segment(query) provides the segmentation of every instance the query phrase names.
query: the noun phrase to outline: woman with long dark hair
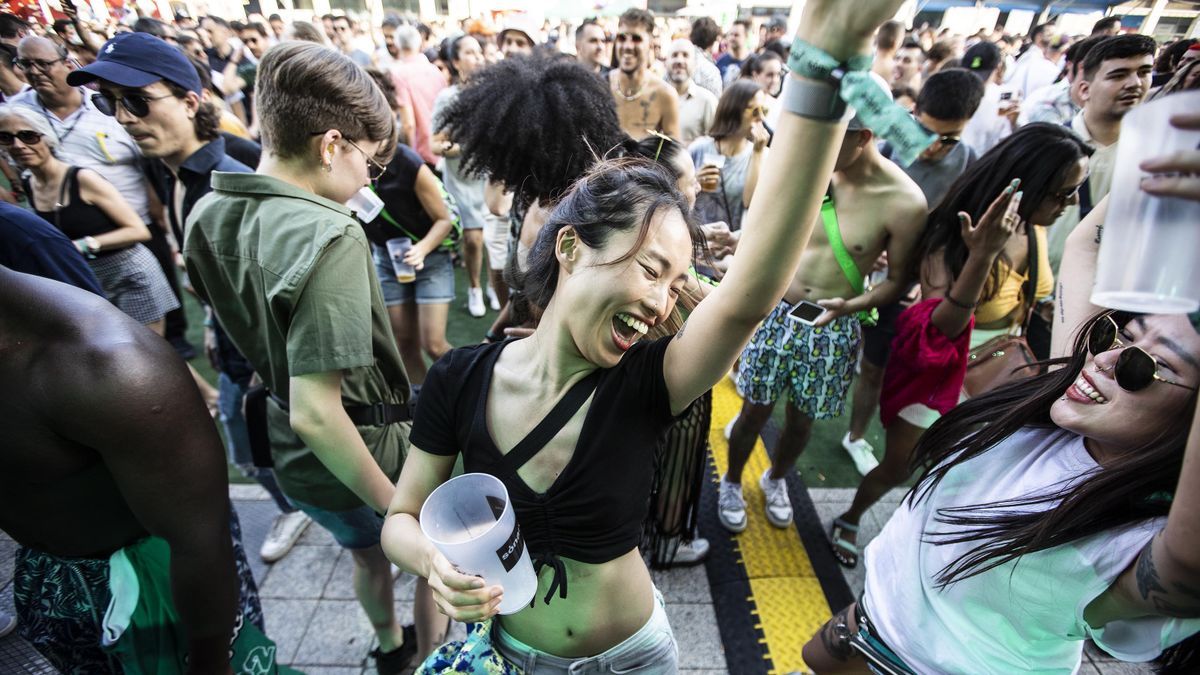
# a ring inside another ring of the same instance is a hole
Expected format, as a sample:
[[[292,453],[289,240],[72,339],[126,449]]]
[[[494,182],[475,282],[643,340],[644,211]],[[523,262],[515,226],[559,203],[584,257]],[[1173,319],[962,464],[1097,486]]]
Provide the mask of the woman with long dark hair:
[[[475,622],[495,617],[505,589],[460,573],[422,532],[417,516],[428,494],[450,478],[459,454],[468,472],[488,472],[504,482],[531,557],[538,561],[539,585],[532,606],[474,627],[471,636],[491,643],[477,654],[480,659],[503,659],[502,672],[542,673],[597,672],[673,673],[677,670],[677,650],[661,596],[658,596],[638,549],[653,479],[653,461],[658,440],[697,399],[724,376],[760,321],[783,297],[814,225],[837,151],[833,141],[844,132],[844,123],[785,114],[776,137],[777,151],[763,177],[763,190],[788,196],[754,211],[755,227],[746,232],[725,280],[689,315],[689,326],[668,339],[644,340],[647,333],[673,312],[678,295],[692,280],[690,269],[701,240],[675,178],[650,161],[629,159],[598,163],[556,202],[530,251],[523,287],[531,303],[545,308],[536,331],[527,339],[456,349],[433,366],[422,390],[411,441],[382,542],[398,565],[428,579],[443,610],[455,619]],[[864,0],[852,6],[835,0],[814,0],[805,5],[801,37],[839,62],[866,51],[873,29],[898,8],[898,0]],[[462,660],[463,652],[441,653],[425,669],[485,672],[485,668]]]
[[[688,147],[700,179],[702,190],[697,199],[696,216],[702,222],[726,221],[732,231],[741,229],[743,217],[755,192],[769,137],[763,123],[766,115],[765,95],[759,85],[750,80],[742,79],[733,83],[723,91],[708,136],[698,138]]]
[[[858,559],[856,535],[861,517],[884,493],[908,480],[912,450],[923,431],[959,401],[974,326],[981,315],[988,317],[992,336],[1024,323],[1026,285],[1032,264],[1039,265],[1038,286],[1042,292],[1052,287],[1045,251],[1045,230],[1077,196],[1079,186],[1086,178],[1090,148],[1065,127],[1036,122],[1021,128],[975,162],[955,182],[930,216],[913,258],[912,277],[920,279],[923,301],[905,310],[897,320],[897,332],[885,373],[879,412],[888,434],[884,460],[863,478],[850,509],[834,521],[830,540],[839,563],[854,568]],[[1032,243],[1039,262],[1028,260]]]
[[[914,466],[922,470],[921,479],[867,550],[865,590],[859,601],[839,613],[804,647],[804,661],[818,673],[867,672],[851,642],[879,651],[900,672],[1076,672],[1087,638],[1121,660],[1145,661],[1200,630],[1200,536],[1195,515],[1200,507],[1200,417],[1195,414],[1200,375],[1200,328],[1195,315],[1132,315],[1105,311],[1084,325],[1063,367],[962,403],[931,427],[915,448]]]

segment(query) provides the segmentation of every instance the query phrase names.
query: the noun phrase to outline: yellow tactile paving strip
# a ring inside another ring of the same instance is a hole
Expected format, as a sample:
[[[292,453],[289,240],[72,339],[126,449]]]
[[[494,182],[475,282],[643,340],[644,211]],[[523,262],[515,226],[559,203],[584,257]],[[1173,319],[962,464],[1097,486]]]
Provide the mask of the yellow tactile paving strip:
[[[765,650],[774,665],[773,673],[806,672],[800,653],[804,644],[832,615],[796,528],[781,529],[770,526],[763,513],[764,500],[758,479],[771,464],[761,438],[756,443],[743,477],[743,493],[747,503],[748,527],[743,533],[733,536],[735,549],[750,581],[751,595],[749,602],[756,610],[755,622],[764,635]],[[726,472],[728,444],[724,436],[724,428],[742,407],[742,400],[729,380],[725,379],[713,389],[712,424],[709,438],[714,460],[720,475]]]

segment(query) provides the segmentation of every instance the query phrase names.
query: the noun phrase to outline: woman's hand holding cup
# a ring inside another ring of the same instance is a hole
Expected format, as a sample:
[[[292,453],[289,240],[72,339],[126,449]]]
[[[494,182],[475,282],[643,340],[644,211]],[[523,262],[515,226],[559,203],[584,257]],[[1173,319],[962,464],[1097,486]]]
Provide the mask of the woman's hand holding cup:
[[[719,189],[720,181],[720,168],[711,164],[705,164],[700,169],[697,174],[698,181],[703,192],[715,192]]]
[[[428,582],[440,612],[459,622],[481,621],[495,616],[503,597],[503,589],[499,586],[487,586],[482,577],[470,576],[459,572],[444,555],[435,549],[432,554],[429,566]]]

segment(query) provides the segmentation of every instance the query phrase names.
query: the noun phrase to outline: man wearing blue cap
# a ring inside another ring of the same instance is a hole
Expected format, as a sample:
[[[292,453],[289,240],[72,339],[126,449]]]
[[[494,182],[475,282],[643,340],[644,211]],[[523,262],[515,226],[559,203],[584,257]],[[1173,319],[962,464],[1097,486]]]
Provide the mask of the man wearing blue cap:
[[[67,80],[74,85],[97,81],[108,112],[112,113],[138,145],[147,160],[145,171],[166,210],[177,241],[183,242],[183,226],[195,203],[210,191],[213,171],[247,173],[253,170],[226,154],[225,142],[218,129],[219,113],[212,103],[204,99],[201,79],[193,63],[179,49],[147,33],[119,34],[103,46],[95,62],[70,74]],[[271,470],[253,466],[247,427],[241,411],[245,393],[249,386],[254,370],[212,318],[204,340],[219,375],[219,409],[231,462],[266,488],[280,510],[259,554],[267,562],[275,562],[288,553],[311,521],[307,516],[290,504],[281,491]]]

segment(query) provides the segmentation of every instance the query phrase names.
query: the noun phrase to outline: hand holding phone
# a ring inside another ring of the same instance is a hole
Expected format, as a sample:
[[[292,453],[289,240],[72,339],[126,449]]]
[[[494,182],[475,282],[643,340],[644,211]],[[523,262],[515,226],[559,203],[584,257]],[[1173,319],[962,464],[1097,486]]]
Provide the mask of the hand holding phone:
[[[821,315],[826,311],[824,307],[816,303],[805,300],[802,300],[793,307],[787,314],[788,319],[792,320],[807,326],[812,326]]]

